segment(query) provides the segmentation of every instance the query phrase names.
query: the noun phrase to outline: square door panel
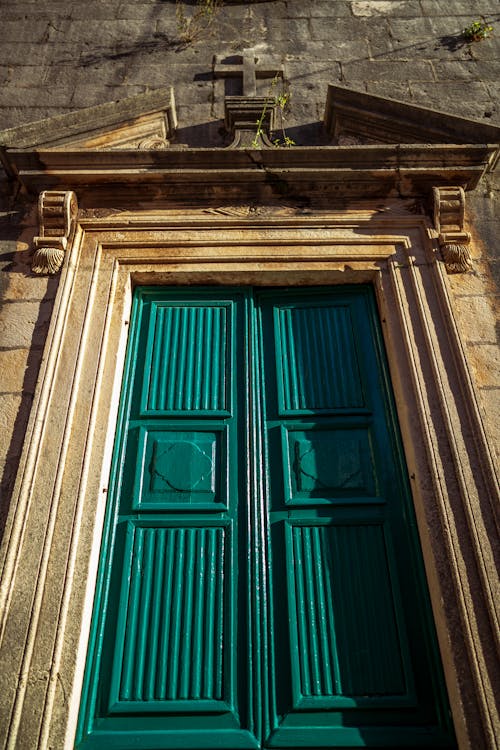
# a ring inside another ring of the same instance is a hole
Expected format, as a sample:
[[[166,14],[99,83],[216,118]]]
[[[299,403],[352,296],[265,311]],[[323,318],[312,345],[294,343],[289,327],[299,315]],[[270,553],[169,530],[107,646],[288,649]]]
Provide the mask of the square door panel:
[[[283,465],[284,475],[285,503],[291,505],[328,504],[337,500],[361,498],[365,503],[370,498],[377,502],[377,486],[370,430],[368,426],[336,428],[332,426],[324,426],[305,429],[301,426],[282,426]]]
[[[159,428],[141,427],[139,435],[139,446],[134,487],[133,510],[149,510],[176,509],[184,511],[193,510],[226,510],[228,493],[227,486],[227,428],[206,427],[180,429],[173,426]]]

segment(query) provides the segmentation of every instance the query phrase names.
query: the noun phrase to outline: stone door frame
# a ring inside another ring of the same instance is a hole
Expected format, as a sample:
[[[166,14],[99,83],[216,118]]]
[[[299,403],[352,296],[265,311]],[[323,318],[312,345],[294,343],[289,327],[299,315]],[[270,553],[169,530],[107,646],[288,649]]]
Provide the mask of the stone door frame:
[[[495,474],[473,384],[454,319],[445,271],[431,226],[424,215],[409,213],[395,200],[383,210],[302,211],[283,206],[252,211],[242,208],[171,210],[123,213],[80,211],[62,273],[5,536],[0,611],[0,672],[6,675],[2,707],[10,721],[5,747],[73,747],[89,631],[133,288],[137,284],[294,286],[370,283],[374,286],[388,359],[445,675],[460,747],[495,747],[493,664],[486,659],[495,635],[493,587],[496,575],[490,541],[494,538]]]

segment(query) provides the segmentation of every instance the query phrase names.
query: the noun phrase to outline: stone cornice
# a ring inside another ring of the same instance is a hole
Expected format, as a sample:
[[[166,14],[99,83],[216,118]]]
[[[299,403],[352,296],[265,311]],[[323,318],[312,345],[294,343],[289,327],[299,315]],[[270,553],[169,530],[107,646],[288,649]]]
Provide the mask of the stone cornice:
[[[493,145],[406,144],[392,145],[309,147],[296,147],[289,149],[238,149],[96,150],[4,150],[4,159],[15,177],[29,193],[36,194],[45,189],[85,190],[91,189],[97,205],[112,190],[115,203],[125,203],[139,191],[142,198],[196,200],[213,199],[223,190],[228,200],[244,200],[274,196],[299,198],[356,199],[376,197],[427,197],[434,186],[453,184],[469,191],[475,187],[483,174],[493,166],[499,148]]]

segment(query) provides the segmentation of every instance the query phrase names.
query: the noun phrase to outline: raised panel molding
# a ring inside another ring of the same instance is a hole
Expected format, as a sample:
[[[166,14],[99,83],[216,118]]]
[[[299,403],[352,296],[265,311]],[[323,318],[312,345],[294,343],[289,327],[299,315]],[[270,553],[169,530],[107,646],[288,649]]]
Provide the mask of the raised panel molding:
[[[193,702],[190,711],[222,711],[220,704],[228,690],[224,683],[223,654],[225,639],[223,612],[225,598],[225,528],[160,528],[142,527],[131,524],[125,558],[129,562],[124,569],[112,676],[110,713],[119,713],[121,709],[136,713],[172,710],[179,701]],[[196,569],[189,575],[194,560]],[[182,585],[186,589],[181,596]]]
[[[408,645],[401,641],[393,593],[387,583],[390,579],[387,568],[388,553],[383,530],[379,524],[353,524],[340,525],[292,525],[288,532],[290,569],[295,571],[293,578],[295,608],[294,612],[295,644],[299,657],[299,673],[294,675],[296,708],[304,707],[304,699],[309,698],[308,707],[314,709],[314,698],[330,698],[330,708],[349,706],[351,700],[351,707],[368,706],[412,705],[416,702],[412,695],[413,681],[408,662]]]

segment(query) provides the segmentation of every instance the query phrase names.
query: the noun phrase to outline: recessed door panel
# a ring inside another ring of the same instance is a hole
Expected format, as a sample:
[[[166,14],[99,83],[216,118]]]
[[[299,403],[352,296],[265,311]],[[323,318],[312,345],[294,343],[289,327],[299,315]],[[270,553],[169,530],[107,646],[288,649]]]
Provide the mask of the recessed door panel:
[[[353,501],[367,502],[371,500],[378,501],[377,492],[378,487],[371,431],[369,425],[357,422],[343,425],[325,421],[320,425],[290,424],[281,426],[284,463],[284,476],[285,504],[290,505],[308,505],[329,504],[349,498]]]
[[[398,614],[401,610],[396,584],[391,578],[389,557],[383,525],[357,522],[339,524],[286,524],[287,565],[293,573],[289,583],[291,626],[291,650],[299,656],[294,662],[294,708],[303,709],[368,706],[408,705],[413,702],[413,682],[404,632]]]
[[[229,605],[225,584],[230,577],[225,555],[230,533],[226,527],[160,527],[142,526],[130,522],[127,533],[115,650],[113,661],[110,712],[170,712],[182,709],[193,712],[222,711],[222,702],[231,696],[224,669],[224,654],[231,651],[224,615]]]
[[[137,456],[131,509],[154,512],[164,510],[197,511],[203,510],[219,511],[228,509],[228,426],[213,420],[209,423],[185,421],[181,424],[154,422],[138,427],[138,440],[131,448]]]
[[[351,310],[347,304],[323,305],[319,299],[316,303],[303,305],[299,302],[285,303],[275,308],[275,326],[280,413],[326,412],[344,409],[359,409],[366,405],[360,375],[356,343],[353,333]]]
[[[143,389],[143,413],[180,413],[207,412],[213,415],[230,411],[231,389],[231,343],[235,311],[233,302],[212,300],[207,304],[179,299],[177,303],[151,302],[150,324],[148,332],[147,357]]]

